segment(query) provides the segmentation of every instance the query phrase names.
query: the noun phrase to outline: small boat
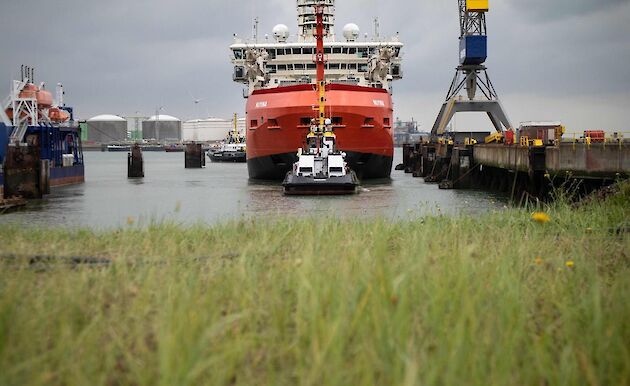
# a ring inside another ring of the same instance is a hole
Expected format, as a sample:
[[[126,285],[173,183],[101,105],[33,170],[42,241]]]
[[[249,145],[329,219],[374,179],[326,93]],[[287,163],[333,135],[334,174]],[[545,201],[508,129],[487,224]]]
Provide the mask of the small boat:
[[[164,146],[164,151],[167,152],[184,152],[184,146],[180,144],[172,143],[174,144],[169,144]]]
[[[287,174],[283,184],[285,195],[346,195],[355,194],[359,185],[359,180],[355,172],[350,169],[346,161],[346,154],[338,150],[336,144],[336,137],[333,132],[327,130],[326,132],[312,131],[307,135],[307,148],[298,150],[298,161],[293,165],[293,169]]]
[[[108,145],[107,147],[107,151],[110,152],[129,152],[131,149],[131,145]]]
[[[243,163],[247,161],[246,145],[244,136],[240,135],[237,128],[237,116],[235,113],[234,118],[234,125],[233,130],[230,131],[226,139],[216,151],[208,151],[208,156],[212,162],[226,162]]]

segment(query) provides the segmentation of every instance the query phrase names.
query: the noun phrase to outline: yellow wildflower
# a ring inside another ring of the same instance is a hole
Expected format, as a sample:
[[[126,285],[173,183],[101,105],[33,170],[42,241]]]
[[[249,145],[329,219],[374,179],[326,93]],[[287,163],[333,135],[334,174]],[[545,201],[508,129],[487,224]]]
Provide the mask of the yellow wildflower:
[[[571,268],[573,268],[575,264],[574,261],[570,260],[565,263],[566,267]]]
[[[536,257],[534,261],[536,265],[542,265],[543,263],[543,259],[540,257]]]
[[[536,212],[531,215],[531,219],[536,222],[539,223],[543,224],[548,222],[551,220],[550,216],[545,213],[541,212]]]
[[[133,217],[129,216],[127,219],[127,224],[129,225],[133,225],[135,221]]]

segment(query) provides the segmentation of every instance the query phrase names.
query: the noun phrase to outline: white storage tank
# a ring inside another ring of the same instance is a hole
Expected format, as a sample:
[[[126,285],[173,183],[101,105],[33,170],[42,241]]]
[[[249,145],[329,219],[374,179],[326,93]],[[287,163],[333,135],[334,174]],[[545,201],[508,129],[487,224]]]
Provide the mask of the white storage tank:
[[[151,116],[149,119],[142,122],[142,129],[143,139],[147,140],[168,141],[180,141],[182,138],[182,125],[181,120],[172,116],[166,115]]]
[[[212,117],[213,118],[189,120],[183,123],[183,141],[188,142],[194,141],[197,142],[216,142],[224,140],[233,128],[234,124],[232,120]],[[245,134],[245,118],[239,118],[237,121],[237,127],[240,133]]]
[[[128,137],[127,120],[117,115],[112,115],[107,114],[96,116],[86,121],[87,133],[87,140],[91,142],[102,143],[108,143],[126,141]]]

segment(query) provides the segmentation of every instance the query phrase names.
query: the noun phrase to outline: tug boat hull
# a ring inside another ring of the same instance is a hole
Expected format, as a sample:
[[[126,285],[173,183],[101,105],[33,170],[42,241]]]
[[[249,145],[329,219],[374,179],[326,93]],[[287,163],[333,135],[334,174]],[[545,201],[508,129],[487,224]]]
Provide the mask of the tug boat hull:
[[[311,177],[300,176],[292,173],[288,173],[283,183],[284,191],[285,195],[303,196],[324,195],[350,195],[355,194],[359,185],[359,180],[353,170],[344,176],[334,177],[330,177],[323,179],[318,179]]]

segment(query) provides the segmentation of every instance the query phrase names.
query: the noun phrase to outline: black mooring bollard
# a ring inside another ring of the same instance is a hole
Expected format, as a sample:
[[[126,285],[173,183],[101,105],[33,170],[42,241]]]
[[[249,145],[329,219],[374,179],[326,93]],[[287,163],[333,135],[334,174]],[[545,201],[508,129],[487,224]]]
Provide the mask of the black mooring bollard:
[[[143,157],[142,150],[138,144],[135,144],[132,148],[130,153],[128,153],[128,178],[144,178]]]
[[[185,152],[185,168],[203,168],[205,165],[205,154],[202,148],[202,145],[200,144],[191,143],[186,145]]]

